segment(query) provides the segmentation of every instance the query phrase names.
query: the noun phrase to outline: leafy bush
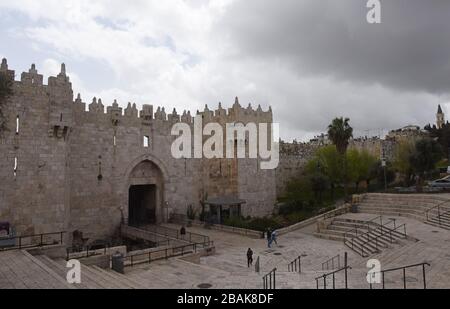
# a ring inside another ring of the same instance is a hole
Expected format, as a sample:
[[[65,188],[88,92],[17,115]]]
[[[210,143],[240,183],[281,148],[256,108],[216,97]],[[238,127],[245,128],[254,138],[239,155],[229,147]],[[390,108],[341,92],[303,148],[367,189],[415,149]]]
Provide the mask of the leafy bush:
[[[271,218],[256,218],[249,220],[242,218],[234,217],[232,218],[225,219],[224,224],[228,226],[232,226],[234,227],[254,230],[261,231],[265,231],[269,228],[276,229],[281,228],[284,226],[281,220],[277,217]]]
[[[195,220],[196,216],[196,212],[192,205],[189,205],[187,209],[187,215],[188,219],[193,220]]]

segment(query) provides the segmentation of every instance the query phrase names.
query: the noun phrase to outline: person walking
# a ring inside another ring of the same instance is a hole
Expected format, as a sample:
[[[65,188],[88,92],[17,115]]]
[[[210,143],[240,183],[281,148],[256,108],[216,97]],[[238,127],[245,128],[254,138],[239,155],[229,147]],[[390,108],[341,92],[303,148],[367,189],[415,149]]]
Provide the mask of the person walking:
[[[268,248],[271,248],[272,238],[272,232],[270,228],[267,229],[267,234]]]
[[[272,241],[273,243],[274,241],[277,246],[278,246],[277,239],[277,232],[278,231],[274,230],[271,235]]]
[[[186,229],[184,225],[183,225],[180,230],[181,239],[183,239],[184,241],[186,233]]]
[[[252,266],[253,260],[253,252],[250,247],[247,252],[247,257],[248,267]]]

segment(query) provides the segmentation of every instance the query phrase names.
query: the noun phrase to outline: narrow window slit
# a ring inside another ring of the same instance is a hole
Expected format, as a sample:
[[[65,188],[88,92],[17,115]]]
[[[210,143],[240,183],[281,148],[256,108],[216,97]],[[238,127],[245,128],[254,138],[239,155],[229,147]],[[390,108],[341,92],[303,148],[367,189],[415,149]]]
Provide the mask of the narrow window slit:
[[[14,177],[18,176],[17,175],[18,161],[17,157],[16,156],[14,159]]]
[[[143,144],[144,148],[148,148],[150,143],[150,137],[148,136],[144,136],[143,140]]]

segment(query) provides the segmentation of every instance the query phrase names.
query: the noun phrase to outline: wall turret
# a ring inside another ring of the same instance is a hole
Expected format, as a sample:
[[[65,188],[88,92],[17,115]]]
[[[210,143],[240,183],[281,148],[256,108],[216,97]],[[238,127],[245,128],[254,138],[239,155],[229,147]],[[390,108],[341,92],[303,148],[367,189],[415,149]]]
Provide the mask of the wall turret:
[[[114,100],[113,105],[108,107],[107,108],[107,114],[109,114],[111,118],[111,121],[114,126],[117,126],[119,123],[122,116],[122,108],[118,106],[117,100]]]
[[[14,80],[15,72],[13,70],[9,70],[8,68],[7,59],[5,58],[3,58],[0,67],[0,72],[4,72],[5,73],[13,80]]]
[[[28,73],[24,72],[21,75],[21,81],[23,84],[37,86],[42,86],[43,84],[43,75],[37,73],[39,72],[36,69],[35,64],[32,64],[30,69],[29,69]]]

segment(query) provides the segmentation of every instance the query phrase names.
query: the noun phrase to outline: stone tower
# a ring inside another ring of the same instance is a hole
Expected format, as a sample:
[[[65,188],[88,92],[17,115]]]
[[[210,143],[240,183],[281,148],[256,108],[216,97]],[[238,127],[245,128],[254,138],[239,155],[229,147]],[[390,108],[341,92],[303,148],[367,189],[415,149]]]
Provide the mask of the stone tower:
[[[438,111],[436,117],[437,115],[437,127],[438,129],[442,129],[445,123],[445,116],[440,105],[438,107]]]

